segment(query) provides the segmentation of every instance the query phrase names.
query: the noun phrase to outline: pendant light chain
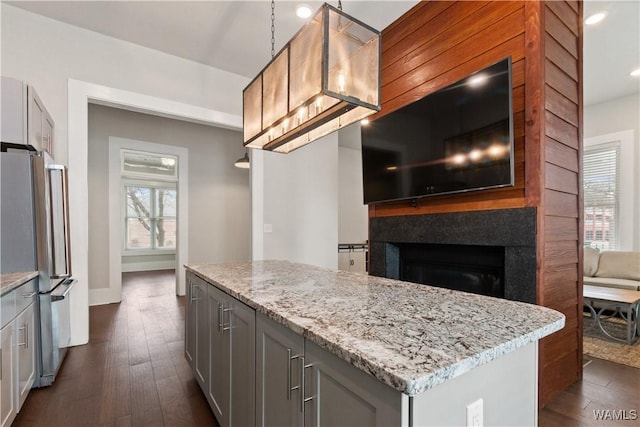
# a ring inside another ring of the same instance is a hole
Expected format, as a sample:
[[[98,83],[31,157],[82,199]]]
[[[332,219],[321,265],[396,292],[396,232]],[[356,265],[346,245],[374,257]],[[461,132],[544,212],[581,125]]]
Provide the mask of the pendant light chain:
[[[341,12],[343,10],[342,7],[342,1],[340,0],[338,0],[338,8]]]
[[[275,0],[272,0],[271,3],[271,57],[273,58],[275,55]]]

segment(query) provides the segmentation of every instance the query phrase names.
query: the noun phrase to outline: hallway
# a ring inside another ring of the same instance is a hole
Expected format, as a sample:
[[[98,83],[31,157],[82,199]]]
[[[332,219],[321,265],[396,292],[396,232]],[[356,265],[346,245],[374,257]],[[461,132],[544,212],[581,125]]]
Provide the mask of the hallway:
[[[53,387],[32,390],[22,410],[14,422],[15,426],[218,426],[204,396],[201,392],[184,357],[184,297],[176,297],[174,270],[131,273],[123,274],[122,303],[90,307],[90,339],[88,345],[70,348]]]

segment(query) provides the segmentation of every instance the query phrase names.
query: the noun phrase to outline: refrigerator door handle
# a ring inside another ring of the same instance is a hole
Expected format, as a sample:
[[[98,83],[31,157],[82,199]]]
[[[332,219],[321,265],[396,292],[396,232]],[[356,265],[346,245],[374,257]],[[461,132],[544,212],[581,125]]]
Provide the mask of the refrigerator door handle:
[[[76,279],[67,279],[55,288],[51,293],[51,301],[54,302],[64,300],[71,290],[77,281]]]
[[[51,211],[49,220],[51,221],[52,278],[62,278],[71,276],[69,224],[68,205],[68,192],[67,171],[65,166],[59,165],[47,165],[47,170],[50,188],[50,197]]]

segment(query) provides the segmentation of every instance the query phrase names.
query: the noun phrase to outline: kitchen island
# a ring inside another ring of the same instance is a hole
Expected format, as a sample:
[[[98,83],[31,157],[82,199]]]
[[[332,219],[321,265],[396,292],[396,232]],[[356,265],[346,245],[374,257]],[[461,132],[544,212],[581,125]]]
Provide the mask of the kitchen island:
[[[236,425],[330,425],[336,423],[370,425],[465,425],[468,405],[480,407],[485,425],[531,425],[537,422],[537,340],[564,327],[564,315],[543,307],[365,275],[331,270],[283,261],[251,262],[187,266],[186,356],[221,426]]]

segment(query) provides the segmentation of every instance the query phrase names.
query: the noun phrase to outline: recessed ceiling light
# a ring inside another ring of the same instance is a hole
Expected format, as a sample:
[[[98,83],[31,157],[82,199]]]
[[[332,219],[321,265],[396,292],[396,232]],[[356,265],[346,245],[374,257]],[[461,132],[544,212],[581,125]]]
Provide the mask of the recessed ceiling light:
[[[592,25],[596,24],[600,22],[607,16],[607,12],[599,12],[594,14],[593,14],[586,18],[585,20],[585,24],[588,25]]]
[[[312,13],[311,7],[305,4],[301,4],[296,7],[296,15],[301,18],[305,19],[310,17]]]
[[[640,68],[639,68],[635,70],[633,70],[630,74],[631,76],[636,77],[640,77]]]

